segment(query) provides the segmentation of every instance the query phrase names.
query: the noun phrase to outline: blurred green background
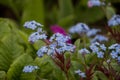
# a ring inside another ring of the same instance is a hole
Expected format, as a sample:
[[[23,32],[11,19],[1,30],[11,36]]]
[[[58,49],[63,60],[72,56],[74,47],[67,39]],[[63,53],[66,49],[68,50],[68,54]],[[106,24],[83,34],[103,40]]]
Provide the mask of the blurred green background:
[[[88,8],[87,3],[88,0],[0,0],[0,17],[4,18],[8,18],[14,20],[19,26],[20,24],[20,28],[22,28],[22,26],[26,21],[35,20],[43,24],[48,28],[50,25],[57,24],[67,29],[71,26],[77,23],[78,22],[84,22],[88,24],[97,24],[97,26],[104,24],[102,23],[107,21],[105,21],[105,16],[103,11],[102,11],[100,7],[98,7]],[[106,0],[107,3],[110,2],[115,11],[120,14],[120,0]]]

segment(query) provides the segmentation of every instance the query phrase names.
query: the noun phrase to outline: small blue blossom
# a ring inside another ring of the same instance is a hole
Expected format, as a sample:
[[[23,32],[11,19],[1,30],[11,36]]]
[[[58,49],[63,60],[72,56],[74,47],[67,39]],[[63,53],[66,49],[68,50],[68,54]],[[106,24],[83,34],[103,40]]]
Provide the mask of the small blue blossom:
[[[108,26],[115,26],[120,25],[120,15],[113,15],[113,16],[108,22]]]
[[[99,42],[108,41],[108,38],[102,35],[96,35],[95,38],[94,37],[91,41],[91,43],[98,41]]]
[[[53,43],[49,45],[48,45],[50,49],[55,49],[57,47],[57,43],[55,42]]]
[[[74,52],[74,51],[76,47],[72,44],[68,44],[70,43],[67,44],[64,46],[63,47],[64,50],[67,51]]]
[[[104,56],[104,52],[100,51],[98,52],[97,53],[97,57],[99,58],[103,58]]]
[[[91,52],[85,48],[82,49],[78,51],[78,52],[82,54],[87,54]]]
[[[39,23],[33,20],[34,21],[29,21],[25,22],[24,26],[25,28],[29,28],[33,30],[34,30],[39,26],[44,26]]]
[[[48,55],[52,55],[56,52],[57,44],[55,41],[54,43],[53,43],[49,45],[48,44],[48,48],[49,48],[47,53]]]
[[[113,51],[110,53],[112,58],[114,59],[118,57],[118,53],[115,51]]]
[[[38,40],[42,39],[46,39],[47,38],[46,34],[42,33],[44,34],[40,34],[39,32],[36,32],[32,33],[29,37],[29,41],[33,43]]]
[[[75,33],[82,34],[87,32],[88,30],[89,32],[89,28],[88,25],[87,25],[83,23],[80,23],[76,24],[76,25],[71,27],[69,30],[70,33],[74,34]]]
[[[38,40],[41,39],[46,39],[47,37],[45,33],[45,30],[44,32],[40,26],[44,26],[39,23],[35,21],[27,21],[29,22],[25,22],[24,26],[25,28],[29,28],[33,30],[35,30],[37,27],[37,32],[32,33],[29,37],[29,41],[33,43]]]
[[[37,53],[38,56],[41,57],[46,53],[47,53],[48,49],[48,47],[46,46],[44,46],[38,50]]]
[[[51,55],[51,56],[56,53],[55,49],[48,49],[47,55]]]
[[[113,44],[109,47],[107,48],[111,51],[110,54],[113,59],[117,59],[118,61],[119,62],[120,62],[119,59],[120,55],[119,57],[120,53],[120,44],[116,43],[117,44]]]
[[[95,43],[94,43],[90,45],[90,50],[91,48],[92,52],[96,53],[100,50],[99,49],[96,45]]]
[[[100,1],[101,0],[88,0],[88,7],[98,6],[102,6],[106,4],[105,3]]]
[[[86,76],[85,73],[80,70],[77,70],[74,72],[83,78],[87,77]]]
[[[106,46],[103,44],[101,44],[100,47],[102,50],[106,51]]]
[[[120,62],[120,56],[117,58],[118,62]]]
[[[93,42],[90,46],[90,50],[91,48],[92,52],[96,53],[98,58],[103,58],[104,57],[104,53],[106,50],[106,46],[103,44],[101,44],[97,42],[94,43]]]
[[[52,42],[55,40],[55,41],[60,42],[66,42],[71,38],[69,36],[65,36],[65,35],[58,33],[57,33],[53,34],[53,35],[50,39],[49,41]]]
[[[116,49],[116,47],[119,47],[120,49],[120,44],[116,43],[117,44],[113,44],[107,49]]]
[[[38,66],[36,66],[28,65],[24,67],[23,72],[28,73],[30,73],[37,69],[39,69]]]
[[[94,36],[99,32],[101,32],[101,30],[99,29],[90,29],[87,33],[86,35],[89,37]]]
[[[45,31],[41,28],[38,28],[37,31],[38,32],[42,34],[43,32],[45,35]]]

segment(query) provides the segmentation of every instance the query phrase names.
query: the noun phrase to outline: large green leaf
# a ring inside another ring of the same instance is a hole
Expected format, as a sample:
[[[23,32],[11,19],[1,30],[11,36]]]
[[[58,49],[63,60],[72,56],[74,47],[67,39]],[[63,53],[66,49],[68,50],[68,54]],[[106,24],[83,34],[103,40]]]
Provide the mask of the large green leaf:
[[[35,60],[35,64],[38,64],[40,67],[40,71],[38,72],[40,77],[44,79],[46,79],[53,80],[54,76],[53,78],[53,69],[54,71],[53,66],[55,66],[50,64],[52,63],[49,57],[45,55],[41,58],[36,58]]]
[[[107,6],[106,9],[106,16],[108,20],[114,15],[116,14],[114,8],[110,6]]]
[[[20,80],[20,79],[22,72],[24,66],[30,64],[32,61],[33,63],[33,60],[31,56],[26,54],[24,54],[22,55],[16,59],[14,61],[11,65],[7,73],[7,76],[8,80]],[[29,77],[31,77],[30,75],[28,78],[31,79]]]
[[[35,53],[34,50],[34,48],[32,44],[28,41],[28,37],[29,37],[27,33],[26,35],[26,33],[22,31],[18,31],[19,37],[23,40],[22,44],[24,47],[26,53]]]
[[[11,20],[9,19],[0,18],[0,38],[6,37],[4,36],[12,32],[11,30],[13,29],[15,32],[16,30],[17,25]]]
[[[1,44],[0,47],[0,69],[6,71],[10,68],[9,67],[14,60],[15,59],[19,56],[24,52],[24,48],[20,45],[17,43],[15,36],[14,36],[10,34],[6,36],[5,35],[4,40],[3,38],[1,42],[0,43]]]
[[[22,45],[18,43],[22,42],[21,41],[21,40],[20,36],[16,33],[20,30],[17,29],[17,26],[14,21],[8,19],[4,19],[0,18],[0,39],[1,37],[0,44],[1,44],[0,47],[0,69],[6,71],[7,73],[7,69],[8,71],[10,65],[14,60],[15,59],[23,53],[24,53],[24,49]]]

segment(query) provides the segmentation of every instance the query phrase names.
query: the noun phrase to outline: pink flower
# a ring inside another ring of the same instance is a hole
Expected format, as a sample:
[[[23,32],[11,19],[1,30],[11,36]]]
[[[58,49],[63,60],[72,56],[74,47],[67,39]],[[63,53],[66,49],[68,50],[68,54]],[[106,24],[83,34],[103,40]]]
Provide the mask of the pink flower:
[[[57,25],[52,25],[50,28],[53,33],[60,33],[64,35],[67,35],[65,30],[61,27]]]
[[[67,36],[67,34],[65,30],[61,27],[57,25],[54,25],[50,26],[51,31],[54,33],[59,33],[65,35],[63,36]],[[68,40],[67,43],[71,43],[71,40]]]
[[[90,0],[89,2],[88,0],[88,6],[90,9],[93,5]]]

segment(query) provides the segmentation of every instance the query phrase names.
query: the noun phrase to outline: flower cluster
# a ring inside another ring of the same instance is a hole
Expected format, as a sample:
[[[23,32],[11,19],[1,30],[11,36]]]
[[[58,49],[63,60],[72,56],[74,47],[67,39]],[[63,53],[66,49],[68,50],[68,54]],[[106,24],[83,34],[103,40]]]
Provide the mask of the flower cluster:
[[[65,36],[59,33],[56,33],[54,34],[53,35],[50,39],[49,38],[50,44],[46,46],[44,46],[38,50],[37,55],[40,57],[44,56],[42,55],[46,53],[49,55],[53,55],[55,53],[60,53],[58,54],[63,53],[67,51],[73,52],[75,48],[75,46],[69,43],[66,42],[71,38],[69,36]]]
[[[71,27],[69,30],[70,33],[74,34],[75,33],[79,34],[83,34],[89,31],[89,29],[88,25],[87,25],[83,23],[80,23],[76,24],[76,25]]]
[[[41,26],[44,26],[42,25],[41,24],[34,21],[29,21],[25,23],[24,26],[25,28],[29,28],[33,30],[37,29],[37,31],[33,33],[29,36],[29,40],[32,44],[33,43],[38,40],[41,39],[46,39],[47,37],[45,31],[42,30]]]
[[[98,32],[102,32],[101,31],[100,29],[93,29],[95,28],[91,29],[85,34],[89,37],[95,36]]]
[[[31,28],[29,29],[35,30],[39,25],[39,27],[44,26],[39,23],[33,20],[34,21],[29,21],[25,22],[24,27],[27,28]]]
[[[119,63],[120,61],[120,44],[116,43],[117,44],[112,44],[111,46],[107,47],[103,44],[97,43],[99,42],[95,42],[90,45],[90,49],[91,49],[93,54],[94,53],[96,53],[98,58],[104,58],[104,55],[107,49],[110,51],[110,55],[112,59],[116,59]],[[86,54],[91,53],[90,51],[85,48],[81,49],[78,51],[80,54]],[[109,58],[109,60],[110,60],[110,59]]]
[[[108,26],[115,26],[120,25],[120,15],[113,15],[112,17],[108,22]]]
[[[105,3],[100,1],[101,0],[88,0],[88,7],[98,6],[102,6],[106,4]]]
[[[87,77],[86,76],[85,73],[80,70],[77,70],[74,72],[83,78]]]
[[[106,46],[103,44],[101,44],[97,42],[94,43],[93,42],[90,46],[90,50],[91,49],[93,53],[96,53],[98,58],[103,58],[104,57],[104,53],[106,50]]]
[[[87,36],[90,40],[91,43],[98,42],[108,41],[108,38],[104,36],[99,34],[97,35],[98,32],[102,32],[101,31],[100,29],[94,29],[96,28],[90,29],[86,24],[82,23],[79,23],[69,29],[69,31],[71,34],[75,34],[76,33],[80,35],[81,36]]]
[[[23,72],[28,73],[30,73],[37,69],[39,69],[38,66],[36,66],[28,65],[24,67]]]
[[[85,48],[82,49],[78,51],[78,52],[82,54],[87,54],[91,52]]]
[[[108,41],[108,38],[102,35],[96,35],[91,41],[91,43],[98,42]]]
[[[117,59],[119,63],[120,61],[120,55],[119,57],[120,53],[120,44],[116,44],[118,43],[112,45],[107,49],[111,50],[110,54],[113,59]]]

